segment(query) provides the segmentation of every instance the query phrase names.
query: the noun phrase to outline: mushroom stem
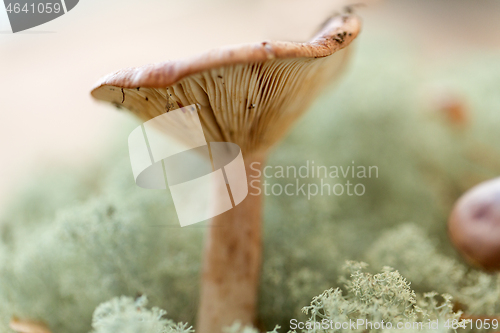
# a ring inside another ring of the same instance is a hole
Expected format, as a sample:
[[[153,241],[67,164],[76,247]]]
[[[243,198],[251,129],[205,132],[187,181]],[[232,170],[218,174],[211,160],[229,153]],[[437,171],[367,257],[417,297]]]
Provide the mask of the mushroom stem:
[[[201,291],[197,325],[197,333],[221,333],[223,327],[229,326],[238,321],[244,325],[251,325],[255,322],[257,299],[260,275],[262,246],[261,240],[262,198],[262,192],[256,193],[255,188],[250,187],[248,196],[237,206],[213,219],[207,237],[204,254],[203,268],[201,280]],[[245,156],[245,164],[248,183],[259,178],[255,178],[263,166],[264,157],[260,155]]]

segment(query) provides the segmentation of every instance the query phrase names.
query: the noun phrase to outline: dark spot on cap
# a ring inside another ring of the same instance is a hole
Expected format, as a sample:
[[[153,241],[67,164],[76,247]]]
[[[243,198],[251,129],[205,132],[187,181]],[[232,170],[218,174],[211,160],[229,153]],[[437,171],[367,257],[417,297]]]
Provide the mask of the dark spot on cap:
[[[479,220],[486,220],[488,216],[489,214],[490,216],[490,210],[491,206],[487,204],[483,204],[475,209],[472,215],[474,219]]]

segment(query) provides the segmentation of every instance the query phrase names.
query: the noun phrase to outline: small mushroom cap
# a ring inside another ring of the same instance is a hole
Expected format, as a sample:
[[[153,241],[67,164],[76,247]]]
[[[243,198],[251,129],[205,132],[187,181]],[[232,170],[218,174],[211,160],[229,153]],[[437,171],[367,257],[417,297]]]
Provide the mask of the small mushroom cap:
[[[122,70],[102,78],[92,91],[92,97],[130,110],[146,121],[171,110],[195,104],[199,106],[199,115],[207,141],[222,141],[237,143],[244,152],[265,151],[280,139],[296,118],[304,112],[323,88],[341,73],[349,56],[347,47],[360,31],[360,19],[353,15],[339,15],[329,20],[309,43],[277,42],[266,42],[233,46],[213,50],[189,59],[169,62]]]
[[[474,265],[479,266],[487,270],[500,270],[500,177],[492,180],[482,183],[465,193],[457,202],[450,217],[448,225],[450,238],[456,247],[467,260]]]

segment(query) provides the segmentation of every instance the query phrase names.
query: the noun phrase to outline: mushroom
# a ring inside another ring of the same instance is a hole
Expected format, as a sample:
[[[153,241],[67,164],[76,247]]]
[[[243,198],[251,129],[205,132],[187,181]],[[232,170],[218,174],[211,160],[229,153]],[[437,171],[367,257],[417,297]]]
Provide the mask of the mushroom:
[[[466,260],[472,264],[483,268],[487,270],[500,270],[500,177],[492,180],[481,183],[464,194],[457,202],[453,210],[448,223],[449,235],[453,243]]]
[[[240,146],[249,178],[251,169],[261,169],[270,149],[286,132],[289,128],[307,109],[323,88],[342,73],[350,56],[349,45],[360,32],[360,19],[353,14],[339,15],[329,19],[309,43],[281,42],[266,42],[234,46],[217,49],[186,60],[175,61],[122,70],[101,79],[92,91],[94,98],[128,109],[145,121],[175,109],[195,104],[199,105],[199,115],[207,142],[231,142]],[[199,333],[221,333],[222,327],[230,325],[237,320],[244,325],[253,324],[256,318],[256,309],[261,260],[261,195],[250,194],[244,201],[234,208],[212,219],[204,252],[200,300],[197,324]]]

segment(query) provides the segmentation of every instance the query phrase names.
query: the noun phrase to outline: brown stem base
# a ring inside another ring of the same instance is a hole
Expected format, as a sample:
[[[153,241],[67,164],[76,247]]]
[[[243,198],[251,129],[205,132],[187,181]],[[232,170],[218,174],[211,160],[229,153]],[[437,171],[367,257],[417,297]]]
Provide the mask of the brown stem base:
[[[250,188],[248,196],[236,207],[214,218],[208,231],[204,254],[203,268],[201,280],[201,291],[197,325],[197,333],[221,333],[223,327],[229,326],[238,321],[244,325],[252,325],[256,318],[256,309],[261,263],[261,217],[262,197]],[[249,182],[258,178],[248,178],[257,175],[255,169],[261,169],[263,165],[263,157],[245,157],[247,176]],[[250,169],[251,165],[254,170]]]

